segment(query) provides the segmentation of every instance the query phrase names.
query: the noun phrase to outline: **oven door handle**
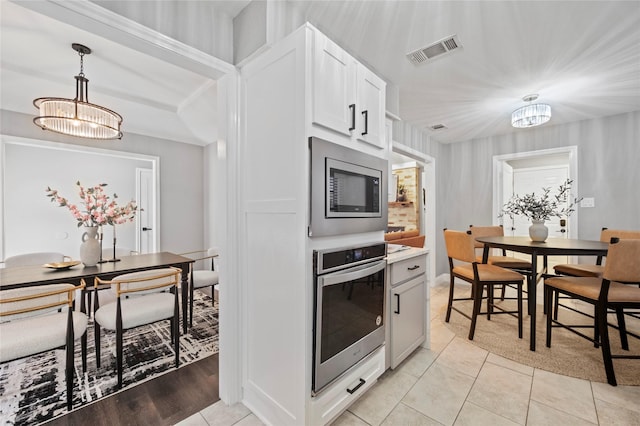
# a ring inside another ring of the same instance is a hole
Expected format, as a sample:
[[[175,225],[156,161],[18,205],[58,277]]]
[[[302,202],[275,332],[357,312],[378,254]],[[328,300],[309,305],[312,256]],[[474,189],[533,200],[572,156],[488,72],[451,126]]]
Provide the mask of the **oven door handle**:
[[[346,271],[335,272],[321,277],[322,281],[322,286],[326,286],[338,284],[359,279],[376,273],[382,270],[386,267],[386,260],[382,260],[370,265],[369,264],[353,268],[350,268]]]

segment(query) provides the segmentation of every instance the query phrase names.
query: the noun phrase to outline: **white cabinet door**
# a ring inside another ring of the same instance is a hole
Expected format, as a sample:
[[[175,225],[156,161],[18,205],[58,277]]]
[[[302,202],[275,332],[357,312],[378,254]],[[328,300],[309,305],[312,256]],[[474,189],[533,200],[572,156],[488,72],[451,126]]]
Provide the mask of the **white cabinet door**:
[[[426,337],[425,320],[426,298],[426,288],[425,275],[423,274],[397,287],[391,289],[391,316],[390,320],[391,326],[391,369],[395,368],[411,353],[419,346],[423,343]]]
[[[357,72],[357,98],[356,102],[357,108],[357,116],[358,124],[355,130],[358,139],[376,146],[384,149],[385,135],[385,91],[386,83],[368,69],[362,65],[358,63]]]
[[[321,34],[314,33],[313,71],[313,105],[312,118],[314,123],[329,128],[350,137],[355,127],[356,113],[356,98],[355,94],[356,64],[355,60],[336,44]]]

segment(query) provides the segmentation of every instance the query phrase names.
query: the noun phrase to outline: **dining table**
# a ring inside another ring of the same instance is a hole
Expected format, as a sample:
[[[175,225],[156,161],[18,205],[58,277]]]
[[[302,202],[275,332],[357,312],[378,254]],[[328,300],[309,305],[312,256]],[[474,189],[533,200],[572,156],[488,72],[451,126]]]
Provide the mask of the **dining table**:
[[[608,249],[608,243],[598,241],[562,238],[548,238],[542,242],[532,241],[529,237],[519,236],[495,236],[491,237],[479,237],[475,239],[484,245],[482,262],[487,264],[490,248],[497,248],[531,255],[532,275],[527,291],[527,296],[530,319],[530,350],[535,352],[536,342],[536,308],[537,293],[536,289],[538,281],[548,273],[547,268],[547,256],[574,256],[583,255],[606,256]],[[543,268],[538,272],[538,256],[543,256]]]
[[[120,261],[100,263],[90,267],[79,264],[74,266],[58,268],[45,265],[39,265],[4,268],[0,269],[0,291],[14,288],[61,283],[70,283],[78,286],[84,278],[88,286],[92,286],[95,277],[108,280],[120,275],[134,272],[171,267],[181,268],[181,290],[183,325],[183,332],[187,332],[187,309],[190,265],[195,261],[187,257],[168,252],[153,253],[125,256],[120,256]],[[81,301],[81,310],[86,313],[85,302],[87,289],[83,289]]]

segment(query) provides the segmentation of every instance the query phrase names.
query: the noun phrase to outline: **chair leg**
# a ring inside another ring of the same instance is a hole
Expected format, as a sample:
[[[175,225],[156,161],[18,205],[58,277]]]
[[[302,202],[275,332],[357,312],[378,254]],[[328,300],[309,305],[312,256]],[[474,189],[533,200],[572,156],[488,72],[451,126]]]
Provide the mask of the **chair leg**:
[[[101,359],[100,336],[100,326],[98,322],[94,320],[94,342],[96,357],[96,367],[100,369]]]
[[[174,318],[172,322],[171,326],[174,327],[173,333],[175,337],[174,342],[175,360],[176,368],[180,367],[179,366],[179,340],[180,336],[179,323],[179,311],[178,307],[177,292],[176,296],[174,312]]]
[[[449,296],[446,315],[445,320],[445,322],[449,322],[452,308],[452,304],[454,292],[454,279],[455,279],[452,274],[450,277],[450,283]]]
[[[600,327],[602,355],[608,383],[613,386],[617,386],[613,364],[609,340],[607,320],[607,308],[606,304],[603,306],[598,302],[597,317]]]
[[[552,324],[552,318],[554,294],[555,292],[552,288],[545,285],[544,288],[544,303],[547,307],[546,324],[546,346],[551,348]]]
[[[85,332],[81,338],[81,347],[82,365],[82,369],[83,373],[85,373],[87,369],[87,334],[85,330]]]
[[[523,288],[522,290],[523,283],[522,283],[517,287],[518,306],[517,311],[518,309],[518,334],[520,339],[522,339],[523,335]]]
[[[194,293],[194,289],[193,285],[190,286],[189,297],[189,326],[192,327],[193,323],[193,305]]]
[[[123,373],[123,331],[121,327],[117,327],[116,334],[116,364],[118,379],[118,389],[122,388],[123,377],[122,379]]]
[[[474,290],[474,297],[473,310],[470,328],[469,335],[469,340],[473,340],[477,318],[480,312],[481,302],[482,304],[483,285],[475,283],[473,284]]]
[[[594,347],[597,348],[600,346],[600,327],[597,315],[598,315],[598,308],[597,303],[594,307],[593,317],[594,321]],[[607,323],[607,319],[605,314],[605,323]]]
[[[122,316],[121,299],[119,296],[117,300],[116,317],[116,364],[118,379],[118,389],[122,388],[123,362],[123,329]]]
[[[73,317],[71,310],[69,310],[67,321],[66,350],[66,354],[65,377],[66,381],[67,403],[67,408],[70,412],[72,408],[73,382],[74,376],[74,342],[75,344]]]
[[[493,313],[494,299],[494,285],[492,284],[488,284],[487,287],[487,295],[488,293],[487,300],[487,320],[491,321],[491,314]]]
[[[622,308],[616,308],[616,314],[618,325],[620,335],[621,345],[623,350],[629,350],[627,333],[626,330],[626,324],[624,312]]]
[[[555,292],[554,303],[553,315],[553,319],[556,320],[558,319],[558,315],[559,299],[559,292]]]

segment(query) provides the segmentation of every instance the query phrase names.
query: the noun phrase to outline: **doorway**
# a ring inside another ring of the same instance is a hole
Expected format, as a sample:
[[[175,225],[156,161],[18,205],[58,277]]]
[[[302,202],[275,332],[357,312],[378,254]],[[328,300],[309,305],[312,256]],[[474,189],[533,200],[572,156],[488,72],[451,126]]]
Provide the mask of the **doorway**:
[[[577,146],[566,147],[501,155],[493,157],[493,217],[498,218],[503,205],[515,194],[526,194],[530,193],[541,194],[543,188],[550,188],[552,194],[557,190],[558,186],[568,179],[572,180],[572,193],[578,193]],[[560,218],[553,218],[545,223],[549,229],[549,238],[578,238],[578,214],[576,210],[565,223],[561,225]],[[507,216],[496,219],[496,224],[503,224],[505,235],[520,236],[528,236],[528,228],[530,223],[526,218],[518,217],[512,219]],[[563,257],[553,257],[548,259],[550,268],[553,264],[572,262],[576,260]]]
[[[390,160],[390,168],[412,167],[416,169],[417,191],[415,202],[418,207],[417,211],[418,223],[417,229],[419,229],[421,234],[425,235],[425,247],[432,254],[428,257],[429,261],[427,276],[428,283],[432,286],[435,282],[435,246],[436,236],[435,214],[436,210],[435,185],[435,159],[421,152],[402,144],[392,141],[392,152]],[[389,200],[395,200],[397,187],[392,184],[389,190]]]

